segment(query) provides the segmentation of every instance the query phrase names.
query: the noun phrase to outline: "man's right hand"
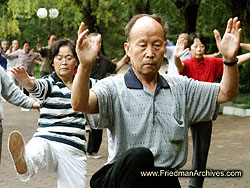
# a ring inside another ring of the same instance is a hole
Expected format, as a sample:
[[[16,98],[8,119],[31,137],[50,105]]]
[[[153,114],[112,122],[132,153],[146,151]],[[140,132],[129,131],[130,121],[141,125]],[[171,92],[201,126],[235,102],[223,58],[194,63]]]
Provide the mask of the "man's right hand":
[[[83,64],[89,66],[87,67],[92,67],[93,62],[96,60],[99,51],[99,47],[101,44],[101,35],[98,35],[96,38],[94,43],[92,45],[89,41],[87,37],[87,35],[89,31],[88,29],[85,29],[85,25],[86,24],[82,23],[81,24],[78,31],[78,37],[76,45],[76,49],[77,55],[79,59],[80,64]]]

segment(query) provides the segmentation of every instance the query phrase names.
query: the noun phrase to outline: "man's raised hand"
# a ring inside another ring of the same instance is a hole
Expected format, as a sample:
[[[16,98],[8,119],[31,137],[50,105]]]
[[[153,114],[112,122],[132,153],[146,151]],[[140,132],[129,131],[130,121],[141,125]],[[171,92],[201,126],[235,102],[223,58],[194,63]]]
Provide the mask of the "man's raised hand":
[[[214,34],[217,46],[219,50],[223,57],[223,60],[227,62],[231,62],[235,61],[240,45],[241,36],[242,34],[242,30],[240,27],[240,20],[239,22],[237,17],[233,19],[231,17],[228,21],[226,30],[222,39],[218,30],[214,30]]]
[[[87,37],[88,32],[89,34],[89,29],[85,29],[85,25],[86,24],[82,23],[81,24],[78,31],[78,37],[77,41],[76,48],[77,55],[81,64],[91,65],[91,67],[94,61],[95,61],[99,51],[99,47],[101,44],[101,35],[98,35],[96,38],[94,43],[92,45],[89,41]]]

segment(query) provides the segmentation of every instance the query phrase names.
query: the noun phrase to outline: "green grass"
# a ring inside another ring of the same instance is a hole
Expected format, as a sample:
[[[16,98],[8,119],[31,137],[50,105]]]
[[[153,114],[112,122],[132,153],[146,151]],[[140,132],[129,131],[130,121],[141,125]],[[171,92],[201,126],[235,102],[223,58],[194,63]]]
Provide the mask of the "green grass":
[[[250,109],[250,94],[239,94],[238,96],[233,102],[235,106],[245,109]]]
[[[40,69],[39,65],[35,64],[34,67],[34,76],[36,79],[40,78]]]

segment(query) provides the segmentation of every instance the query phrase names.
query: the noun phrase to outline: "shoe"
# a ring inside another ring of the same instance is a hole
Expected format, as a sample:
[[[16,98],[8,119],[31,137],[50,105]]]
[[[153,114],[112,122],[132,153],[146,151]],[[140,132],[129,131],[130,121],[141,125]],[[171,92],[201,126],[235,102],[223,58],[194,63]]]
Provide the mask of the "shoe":
[[[26,108],[21,108],[21,111],[25,112],[29,112],[31,110]]]
[[[25,174],[27,171],[27,166],[26,162],[24,158],[24,141],[22,136],[20,132],[16,131],[14,131],[10,133],[8,140],[8,146],[9,152],[11,156],[13,162],[16,170],[19,174]]]
[[[87,134],[88,133],[92,132],[91,128],[89,126],[85,126],[85,130]]]
[[[89,158],[95,159],[99,159],[103,157],[102,156],[97,154],[98,153],[90,153],[92,154],[88,153],[87,156]]]

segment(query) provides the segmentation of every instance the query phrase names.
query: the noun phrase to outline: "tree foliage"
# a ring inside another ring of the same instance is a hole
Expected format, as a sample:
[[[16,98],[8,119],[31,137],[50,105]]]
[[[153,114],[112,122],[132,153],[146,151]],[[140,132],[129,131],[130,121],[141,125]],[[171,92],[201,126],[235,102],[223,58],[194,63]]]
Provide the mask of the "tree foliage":
[[[158,14],[168,23],[168,35],[172,40],[176,40],[177,34],[185,30],[189,32],[200,31],[209,39],[209,54],[217,51],[212,31],[216,28],[223,35],[228,18],[234,16],[238,16],[241,21],[243,30],[243,42],[249,42],[250,34],[250,4],[249,0],[233,1],[235,0],[220,0],[216,1],[212,0],[62,0],[26,0],[22,1],[18,0],[2,0],[0,10],[0,39],[6,39],[10,40],[17,39],[21,41],[26,40],[30,40],[33,48],[38,41],[43,45],[47,45],[48,26],[48,19],[39,19],[36,14],[38,8],[46,8],[50,7],[59,9],[59,15],[56,19],[51,19],[51,33],[55,34],[60,38],[65,37],[73,39],[77,39],[77,31],[81,22],[84,22],[87,28],[92,32],[97,32],[101,34],[103,43],[102,52],[110,58],[120,58],[124,55],[123,44],[125,42],[124,29],[125,25],[133,15],[141,13]],[[249,66],[245,66],[246,68],[249,69]]]

